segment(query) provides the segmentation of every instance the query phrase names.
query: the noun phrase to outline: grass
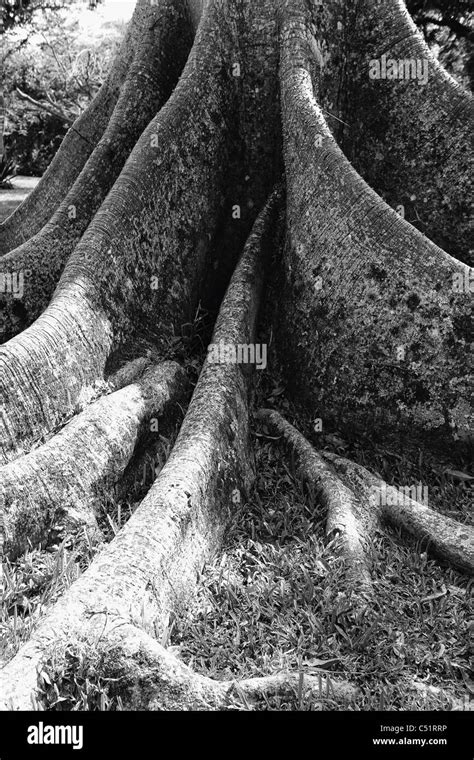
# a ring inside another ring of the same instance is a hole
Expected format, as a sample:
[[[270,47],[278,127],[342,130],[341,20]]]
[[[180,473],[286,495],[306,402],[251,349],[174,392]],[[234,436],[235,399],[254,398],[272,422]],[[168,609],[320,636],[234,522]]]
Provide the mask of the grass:
[[[363,614],[355,612],[343,585],[343,568],[324,536],[325,517],[312,498],[295,480],[283,453],[275,443],[260,437],[255,440],[258,477],[251,500],[236,509],[222,552],[203,568],[197,606],[186,618],[173,617],[162,641],[198,672],[217,679],[253,677],[286,670],[301,673],[301,688],[291,697],[266,697],[253,706],[260,710],[344,710],[348,705],[331,698],[322,700],[309,699],[304,690],[304,673],[351,681],[361,689],[358,699],[349,707],[354,710],[450,709],[450,699],[466,700],[474,687],[469,674],[470,585],[465,577],[427,557],[423,548],[391,531],[374,536],[372,550],[374,583],[377,591],[377,606]],[[65,536],[48,550],[33,550],[4,567],[4,589],[0,615],[1,659],[6,662],[30,635],[41,615],[89,564],[100,547],[84,532]],[[78,661],[74,689],[75,709],[120,709],[120,704],[109,697],[107,680],[95,684],[85,656]],[[112,503],[102,529],[110,541],[134,510]],[[59,696],[55,701],[54,676],[43,684],[52,710],[59,708]],[[157,458],[165,459],[170,446],[164,440],[158,443]],[[447,697],[430,692],[430,686],[441,690]]]
[[[416,683],[434,686],[461,700],[469,693],[468,635],[469,627],[469,585],[463,576],[440,567],[416,545],[391,532],[374,537],[372,570],[378,597],[377,608],[358,616],[343,586],[343,569],[324,539],[324,516],[313,505],[313,499],[295,483],[283,457],[270,443],[260,443],[257,447],[258,484],[253,499],[236,513],[222,554],[206,567],[201,578],[199,614],[176,623],[171,640],[183,659],[199,672],[214,678],[244,678],[284,670],[307,673],[323,672],[358,684],[361,694],[352,709],[434,709],[449,706],[449,702],[416,687]],[[274,698],[262,708],[282,710],[321,709],[321,702],[303,702],[296,693],[292,701]],[[345,705],[328,702],[328,709],[346,709]]]
[[[5,664],[28,639],[38,623],[41,616],[79,576],[89,565],[100,547],[89,535],[86,529],[66,536],[58,543],[52,545],[47,549],[32,549],[13,562],[6,559],[3,563],[1,604],[0,605],[0,665]]]
[[[325,678],[347,680],[359,687],[359,695],[349,710],[412,710],[451,709],[454,700],[465,704],[474,691],[469,665],[469,638],[472,583],[464,576],[442,566],[426,554],[425,548],[391,530],[372,536],[372,571],[378,602],[364,612],[354,606],[344,586],[342,565],[325,536],[325,516],[312,496],[295,480],[291,464],[277,442],[254,430],[257,480],[249,501],[237,506],[222,549],[202,570],[196,604],[186,617],[171,616],[161,641],[198,672],[216,679],[239,679],[285,671],[300,673],[300,684],[291,697],[268,696],[248,708],[260,710],[344,710],[349,707],[329,694],[324,700],[309,697],[304,688],[304,674],[323,674]],[[90,563],[101,547],[121,529],[145,494],[168,457],[178,430],[178,424],[160,427],[160,435],[145,441],[133,458],[114,497],[105,502],[99,521],[104,543],[82,531],[66,535],[59,525],[56,540],[48,549],[33,549],[14,562],[6,562],[0,612],[0,663],[8,661],[31,634],[42,615]],[[312,438],[319,448],[327,447],[359,462],[394,484],[426,483],[430,490],[430,506],[465,522],[471,519],[469,504],[472,491],[469,481],[450,476],[447,469],[465,470],[465,462],[437,454],[427,449],[399,450],[389,442],[343,440],[337,432]],[[75,653],[71,650],[66,674],[46,669],[41,682],[48,709],[122,709],[120,699],[110,693],[111,684],[99,677],[87,651],[79,647]],[[277,402],[290,419],[294,419],[279,387],[260,389],[260,405]],[[195,380],[194,366],[188,366],[188,375]]]

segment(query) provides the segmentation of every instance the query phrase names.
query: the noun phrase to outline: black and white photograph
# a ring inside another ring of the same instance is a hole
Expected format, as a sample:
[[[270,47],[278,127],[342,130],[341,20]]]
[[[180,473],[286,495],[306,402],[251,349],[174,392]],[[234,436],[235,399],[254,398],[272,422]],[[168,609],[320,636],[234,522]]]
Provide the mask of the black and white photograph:
[[[173,752],[294,754],[472,760],[474,695],[473,250],[474,8],[468,0],[2,0],[0,60],[0,758],[142,756]]]

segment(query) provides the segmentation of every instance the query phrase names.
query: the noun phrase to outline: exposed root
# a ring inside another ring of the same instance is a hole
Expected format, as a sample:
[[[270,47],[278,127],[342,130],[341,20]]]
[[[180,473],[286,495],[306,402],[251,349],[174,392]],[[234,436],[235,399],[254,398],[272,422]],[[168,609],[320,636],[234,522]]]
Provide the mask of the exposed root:
[[[296,458],[296,469],[299,477],[311,487],[327,512],[326,532],[330,539],[338,537],[338,548],[346,563],[348,584],[362,594],[372,596],[372,582],[370,574],[369,546],[371,533],[378,527],[377,519],[364,502],[360,502],[354,493],[314,449],[304,436],[277,412],[269,409],[263,409],[258,412],[258,419],[265,423],[273,433],[282,436]]]
[[[151,364],[151,359],[147,357],[138,357],[121,367],[107,378],[107,383],[112,390],[119,390],[136,381]]]
[[[2,462],[12,461],[43,435],[66,421],[84,388],[101,380],[108,356],[141,328],[152,331],[158,342],[179,331],[198,301],[202,275],[209,264],[210,248],[225,198],[226,167],[232,146],[232,122],[234,95],[229,86],[229,73],[221,64],[222,21],[218,3],[209,3],[204,13],[183,75],[169,100],[141,135],[115,185],[68,260],[52,302],[36,322],[0,349],[2,412],[1,428]]]
[[[369,472],[366,468],[347,459],[322,451],[324,457],[332,463],[336,470],[350,480],[351,486],[358,495],[369,500],[372,510],[379,512],[382,520],[405,531],[426,545],[427,550],[461,571],[474,576],[474,528],[434,511],[425,505],[411,498],[409,494],[401,493],[399,489],[389,485]]]
[[[258,416],[271,430],[284,438],[296,457],[297,472],[302,479],[313,485],[318,496],[328,513],[327,524],[328,535],[339,534],[341,539],[340,547],[348,568],[348,579],[351,584],[359,584],[364,591],[371,591],[368,551],[371,535],[385,522],[402,529],[426,544],[427,549],[440,558],[465,573],[474,574],[474,529],[436,512],[373,475],[364,467],[329,452],[317,453],[303,436],[277,412],[272,410],[260,410]],[[328,460],[332,466],[325,463],[324,459]]]
[[[455,428],[464,434],[472,427],[472,411],[468,403],[472,372],[469,365],[470,319],[469,296],[454,284],[469,279],[469,269],[436,246],[385,203],[360,177],[337,145],[315,96],[308,59],[310,48],[304,2],[289,3],[302,8],[300,13],[282,23],[281,80],[287,193],[287,239],[282,268],[282,303],[277,313],[279,350],[291,393],[303,401],[314,416],[332,422],[343,431],[345,426],[383,432],[384,428],[413,433]]]
[[[327,676],[301,673],[281,673],[238,681],[218,681],[196,673],[155,640],[137,628],[123,621],[107,629],[97,627],[98,638],[60,643],[48,658],[43,671],[47,677],[47,682],[40,674],[41,696],[38,706],[48,709],[54,708],[57,696],[62,697],[62,686],[67,687],[67,694],[71,694],[70,681],[74,676],[74,668],[80,665],[92,682],[107,684],[107,695],[112,704],[119,696],[122,708],[134,710],[225,710],[252,709],[255,701],[274,696],[294,696],[299,693],[300,699],[311,699],[321,704],[334,699],[347,703],[353,702],[359,690],[347,682]],[[56,684],[57,692],[47,683]]]
[[[121,89],[120,95],[105,131],[73,185],[48,223],[40,232],[2,259],[2,268],[12,276],[23,277],[22,297],[5,294],[0,305],[0,340],[5,341],[23,330],[37,318],[48,305],[68,257],[76,245],[122,169],[126,159],[143,131],[170,96],[179,78],[192,44],[192,27],[184,6],[184,0],[160,0],[160,4],[143,5],[140,30],[137,34],[137,51]]]
[[[248,391],[249,367],[227,361],[216,363],[207,358],[173,451],[155,483],[125,526],[53,608],[27,643],[0,672],[0,690],[3,707],[21,709],[28,706],[37,688],[37,671],[41,669],[47,647],[63,635],[70,640],[85,638],[100,625],[131,623],[156,636],[161,636],[167,611],[185,608],[194,592],[197,574],[206,558],[218,546],[233,506],[233,494],[248,491],[253,470],[250,458],[248,436]],[[258,219],[225,296],[213,336],[214,344],[231,346],[253,343],[263,276],[263,262],[272,232],[273,216],[278,207],[276,194]]]
[[[260,410],[257,415],[259,420],[265,423],[272,432],[282,437],[296,458],[296,468],[298,476],[312,488],[327,513],[327,534],[330,539],[338,538],[337,547],[345,561],[347,584],[363,596],[371,597],[373,592],[370,571],[369,549],[370,537],[379,526],[375,513],[367,508],[367,503],[359,500],[355,494],[335,471],[299,432],[277,412],[272,410]]]
[[[281,673],[268,676],[246,679],[235,683],[235,692],[243,694],[245,698],[254,699],[264,698],[273,695],[292,695],[299,692],[302,699],[309,698],[317,702],[322,702],[333,699],[347,703],[353,702],[357,697],[358,689],[353,685],[336,677],[310,674],[301,671],[297,673]]]
[[[187,386],[185,373],[176,363],[167,362],[147,370],[137,382],[100,399],[88,407],[45,444],[0,469],[0,476],[4,498],[0,518],[3,523],[4,551],[11,559],[23,552],[30,544],[34,546],[45,542],[56,521],[71,528],[83,524],[96,528],[96,515],[106,493],[119,479],[130,459],[147,420],[154,415],[161,415],[172,400],[180,400]]]
[[[434,698],[444,705],[449,705],[451,710],[460,711],[474,711],[474,701],[466,697],[461,700],[453,697],[442,689],[419,681],[412,681],[409,685],[414,690],[428,700]]]

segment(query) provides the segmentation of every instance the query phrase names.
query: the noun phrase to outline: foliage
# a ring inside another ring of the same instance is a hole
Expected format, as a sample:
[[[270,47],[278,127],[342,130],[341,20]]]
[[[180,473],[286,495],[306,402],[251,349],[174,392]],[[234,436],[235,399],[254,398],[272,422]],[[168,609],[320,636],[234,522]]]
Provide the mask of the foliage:
[[[120,23],[106,29],[102,35],[95,35],[93,39],[84,40],[79,16],[84,10],[84,4],[76,2],[64,9],[32,11],[31,17],[6,35],[2,51],[3,84],[6,103],[5,142],[9,158],[13,161],[17,173],[41,176],[57,150],[67,130],[92,99],[104,80],[111,60],[116,50],[121,29]]]
[[[424,553],[426,549],[392,531],[373,537],[372,570],[377,590],[377,604],[373,609],[357,612],[350,595],[344,593],[344,567],[325,537],[325,514],[312,494],[301,486],[275,442],[261,441],[257,447],[257,485],[250,499],[237,510],[222,553],[203,569],[196,606],[186,618],[171,616],[167,642],[185,662],[204,675],[219,679],[257,677],[270,672],[288,671],[346,679],[360,687],[360,694],[351,710],[403,710],[450,709],[449,696],[462,700],[468,675],[469,587],[464,576],[442,568]],[[344,710],[348,707],[336,701],[325,704],[295,693],[293,698],[272,697],[256,708],[260,710]]]
[[[14,27],[24,25],[30,23],[34,15],[38,10],[47,11],[58,11],[74,3],[74,0],[5,0],[2,4],[1,15],[2,29],[8,31]],[[89,8],[93,9],[102,0],[88,0]]]
[[[433,23],[440,26],[447,26],[452,28],[458,36],[472,37],[473,33],[468,24],[469,19],[472,19],[472,3],[468,0],[408,0],[408,9],[416,21],[420,23]]]
[[[11,184],[10,180],[15,176],[15,171],[13,162],[4,155],[2,155],[0,159],[0,188],[10,188]]]
[[[103,81],[116,46],[121,24],[104,30],[103,36],[94,42],[82,40],[78,18],[85,8],[93,8],[102,0],[6,0],[2,13],[3,28],[7,32],[2,51],[3,84],[7,100],[7,110],[5,144],[15,173],[41,176],[54,156],[68,128],[88,104]],[[428,43],[437,52],[443,65],[467,87],[474,88],[474,54],[472,46],[473,32],[469,24],[473,15],[467,0],[408,0],[408,7]]]
[[[474,34],[473,25],[474,15],[471,0],[407,0],[408,9],[431,47],[439,51],[439,57],[441,62],[451,74],[460,80],[466,88],[474,89]]]

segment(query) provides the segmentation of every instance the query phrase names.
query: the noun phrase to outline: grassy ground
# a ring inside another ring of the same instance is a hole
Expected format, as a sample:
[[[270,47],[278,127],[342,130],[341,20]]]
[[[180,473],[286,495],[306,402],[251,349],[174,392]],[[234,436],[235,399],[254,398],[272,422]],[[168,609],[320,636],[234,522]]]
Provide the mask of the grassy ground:
[[[359,698],[348,708],[356,710],[450,709],[452,699],[467,703],[474,686],[469,674],[470,585],[465,577],[430,560],[423,548],[390,531],[373,537],[373,575],[378,595],[378,605],[362,614],[356,613],[342,583],[343,570],[324,534],[325,515],[296,481],[278,445],[255,432],[257,481],[251,498],[237,509],[222,552],[203,568],[197,605],[185,618],[171,618],[165,643],[196,670],[213,678],[242,678],[288,670],[302,673],[301,685],[292,698],[271,697],[253,707],[262,710],[341,710],[349,707],[331,697],[318,702],[305,696],[304,674],[321,673],[350,681],[360,688]],[[14,563],[6,563],[0,621],[2,642],[1,659],[6,662],[28,637],[42,614],[88,565],[100,547],[84,533],[64,536],[47,550],[32,550]],[[78,710],[99,705],[116,707],[105,692],[88,697],[92,686],[88,683],[76,692]],[[103,522],[105,540],[110,540],[132,512],[112,506]],[[170,447],[162,440],[163,461]]]
[[[391,532],[373,537],[373,572],[378,598],[378,606],[361,616],[353,613],[352,604],[342,584],[342,568],[324,537],[325,516],[295,481],[284,459],[271,443],[260,440],[257,444],[258,487],[249,503],[242,506],[233,522],[222,554],[206,567],[202,575],[200,609],[196,617],[176,621],[171,638],[182,658],[202,673],[217,678],[239,678],[286,670],[314,673],[321,671],[350,681],[360,687],[360,698],[353,704],[353,709],[434,709],[449,705],[425,687],[434,686],[461,700],[469,694],[468,632],[469,628],[469,587],[465,578],[428,558],[422,548]],[[293,700],[283,702],[275,698],[261,709],[296,710],[322,709],[296,692]],[[344,705],[326,701],[324,709],[346,709]]]
[[[363,613],[355,611],[343,583],[343,567],[325,536],[325,515],[316,501],[295,479],[292,465],[277,442],[253,428],[256,481],[247,501],[237,507],[221,552],[202,569],[197,601],[184,617],[171,617],[162,642],[200,673],[218,679],[253,677],[287,670],[300,673],[300,686],[291,698],[272,697],[252,707],[261,710],[344,710],[349,706],[330,695],[322,700],[309,699],[304,690],[304,674],[319,674],[352,682],[361,691],[349,710],[374,710],[447,709],[467,705],[474,692],[474,684],[469,668],[469,642],[472,584],[466,577],[438,563],[425,553],[427,548],[389,530],[373,536],[372,570],[378,603]],[[152,448],[147,441],[136,454],[117,489],[116,498],[108,501],[99,517],[102,539],[88,535],[86,530],[67,535],[59,524],[48,548],[31,550],[14,562],[5,562],[0,614],[0,665],[7,661],[29,637],[41,615],[88,566],[98,551],[118,532],[144,496],[169,455],[181,421],[160,425],[161,435]],[[312,434],[313,444],[356,460],[393,484],[429,484],[429,505],[465,523],[472,519],[472,482],[462,475],[467,469],[467,452],[415,446],[396,449],[395,443],[366,440],[358,436],[345,441],[336,429],[329,434]],[[106,684],[92,682],[85,657],[83,665],[84,674],[74,682],[71,705],[76,709],[120,709],[120,701],[109,696]],[[195,383],[210,328],[204,315],[199,315],[188,336],[172,349],[186,367],[191,381]],[[297,415],[285,401],[282,385],[267,377],[258,384],[256,407],[277,404],[292,422]],[[49,706],[55,702],[52,686],[47,684]]]

